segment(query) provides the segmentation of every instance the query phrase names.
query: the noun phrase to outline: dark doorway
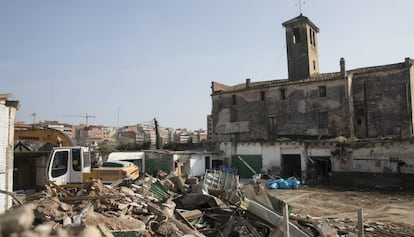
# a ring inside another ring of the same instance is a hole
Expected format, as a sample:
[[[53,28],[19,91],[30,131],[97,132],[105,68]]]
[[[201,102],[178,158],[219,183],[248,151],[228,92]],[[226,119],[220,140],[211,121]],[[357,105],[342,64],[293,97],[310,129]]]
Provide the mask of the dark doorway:
[[[282,155],[281,168],[281,175],[283,178],[294,177],[301,179],[301,156],[298,154],[293,154],[291,155]]]
[[[210,165],[210,158],[211,157],[207,156],[205,158],[205,169],[210,169],[211,168]]]
[[[223,160],[212,160],[212,167],[210,168],[215,169],[219,169],[221,165],[222,167],[223,163]]]
[[[326,180],[326,178],[330,176],[329,175],[331,172],[331,161],[329,156],[323,157],[325,156],[320,156],[322,157],[311,157],[309,158],[310,164],[311,173],[312,177],[311,178],[315,180],[320,181]]]

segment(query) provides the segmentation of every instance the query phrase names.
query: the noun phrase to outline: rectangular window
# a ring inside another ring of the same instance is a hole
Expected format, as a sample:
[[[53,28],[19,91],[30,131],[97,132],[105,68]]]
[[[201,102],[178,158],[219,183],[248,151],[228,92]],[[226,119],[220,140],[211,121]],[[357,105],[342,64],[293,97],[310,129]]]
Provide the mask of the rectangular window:
[[[261,101],[265,101],[265,91],[261,91],[260,94],[261,97]]]
[[[275,117],[268,117],[268,131],[269,135],[271,135],[270,137],[274,137],[272,135],[276,135],[277,133],[277,118]]]
[[[316,70],[316,63],[314,59],[313,62],[313,70]]]
[[[309,32],[310,44],[313,45],[313,38],[312,29],[309,29]]]
[[[84,167],[90,167],[91,165],[91,160],[89,151],[84,151],[83,153],[84,163]]]
[[[319,96],[322,97],[326,97],[326,86],[319,86]]]
[[[293,44],[295,44],[300,43],[300,29],[297,27],[293,29]]]
[[[318,115],[318,127],[321,128],[328,128],[328,112],[326,111],[322,112],[319,112]]]
[[[232,104],[235,105],[236,105],[236,95],[232,95]]]
[[[315,33],[316,32],[312,31],[313,43],[313,44],[316,48],[316,42]]]
[[[285,100],[286,98],[286,89],[285,88],[281,88],[280,91],[280,98],[281,100]]]

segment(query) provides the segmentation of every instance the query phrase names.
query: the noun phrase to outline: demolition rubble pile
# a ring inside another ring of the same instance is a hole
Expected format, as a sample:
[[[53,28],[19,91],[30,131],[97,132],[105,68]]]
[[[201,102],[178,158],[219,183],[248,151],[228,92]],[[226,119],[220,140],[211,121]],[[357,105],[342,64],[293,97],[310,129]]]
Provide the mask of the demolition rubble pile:
[[[30,195],[13,196],[17,201],[13,207],[0,217],[0,236],[106,236],[211,236],[283,236],[283,217],[280,213],[285,204],[279,200],[268,195],[265,186],[258,184],[239,185],[238,176],[211,169],[200,181],[197,177],[184,178],[173,174],[162,174],[157,178],[147,176],[133,183],[123,184],[104,185],[98,180],[91,180],[85,184],[82,189],[76,191],[69,191],[49,182],[44,191]],[[333,231],[325,222],[307,221],[303,218],[288,222],[291,237],[314,236],[329,236],[326,230]]]
[[[231,174],[226,174],[220,171],[210,171],[202,179],[202,183],[197,177],[184,178],[173,174],[160,174],[159,178],[148,176],[140,179],[134,183],[108,186],[103,184],[98,180],[91,180],[83,185],[82,189],[75,191],[69,191],[49,182],[44,191],[30,195],[24,195],[17,197],[22,201],[0,217],[0,230],[2,236],[130,236],[230,236],[235,235],[265,236],[282,231],[282,218],[270,209],[244,196],[239,184],[237,175]],[[292,226],[293,232],[304,233],[300,228]],[[254,189],[247,189],[247,192],[254,193]]]

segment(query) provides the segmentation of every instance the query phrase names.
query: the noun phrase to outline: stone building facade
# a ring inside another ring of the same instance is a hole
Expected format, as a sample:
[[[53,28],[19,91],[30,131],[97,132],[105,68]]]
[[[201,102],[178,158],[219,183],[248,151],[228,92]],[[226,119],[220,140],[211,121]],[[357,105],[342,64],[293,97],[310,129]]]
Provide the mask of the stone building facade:
[[[324,174],[334,171],[354,172],[353,165],[345,167],[336,164],[334,160],[338,137],[347,141],[381,139],[395,139],[404,140],[412,138],[413,130],[414,60],[406,58],[400,63],[347,70],[343,57],[339,62],[339,71],[330,73],[320,73],[319,69],[317,33],[320,29],[306,17],[301,15],[282,24],[286,30],[288,70],[289,79],[254,82],[249,79],[239,85],[226,85],[222,83],[212,82],[211,140],[219,145],[231,162],[235,156],[245,155],[251,158],[255,156],[260,158],[261,167],[281,171],[277,174],[293,175],[293,172],[283,172],[284,168],[290,170],[299,168],[302,178],[309,176],[310,165],[315,165],[314,160],[322,160],[322,168],[330,170]],[[318,146],[322,140],[328,142],[331,146]],[[309,152],[309,148],[324,155],[313,155]],[[413,169],[406,169],[405,172],[414,173]],[[407,160],[404,164],[411,165],[412,161]],[[298,157],[299,161],[291,161]],[[288,150],[293,146],[295,150]]]
[[[407,58],[404,62],[390,65],[356,69],[342,72],[320,74],[315,77],[298,80],[292,80],[288,79],[253,83],[248,79],[242,85],[228,86],[214,82],[212,84],[212,101],[213,141],[217,142],[262,141],[274,140],[280,138],[303,138],[310,139],[333,138],[338,136],[355,137],[359,139],[381,137],[407,138],[412,136],[412,102],[411,83],[414,78],[413,69],[413,60]]]

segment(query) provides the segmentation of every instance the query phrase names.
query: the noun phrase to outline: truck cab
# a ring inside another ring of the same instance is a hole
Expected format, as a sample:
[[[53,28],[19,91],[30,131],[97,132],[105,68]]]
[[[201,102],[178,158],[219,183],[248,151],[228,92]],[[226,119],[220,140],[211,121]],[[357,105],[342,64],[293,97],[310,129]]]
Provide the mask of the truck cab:
[[[89,149],[86,147],[76,146],[74,147],[54,147],[50,154],[46,171],[46,176],[47,180],[66,188],[80,188],[87,180],[94,179],[99,179],[106,184],[110,184],[119,181],[119,180],[132,181],[136,180],[139,176],[139,168],[131,162],[109,162],[104,166],[95,168],[91,168],[91,159]]]
[[[66,185],[70,184],[77,185],[82,185],[84,180],[82,174],[91,172],[91,161],[89,149],[86,147],[75,146],[77,147],[56,147],[51,151],[48,164],[47,172],[46,176],[48,180],[53,182],[58,185]]]

